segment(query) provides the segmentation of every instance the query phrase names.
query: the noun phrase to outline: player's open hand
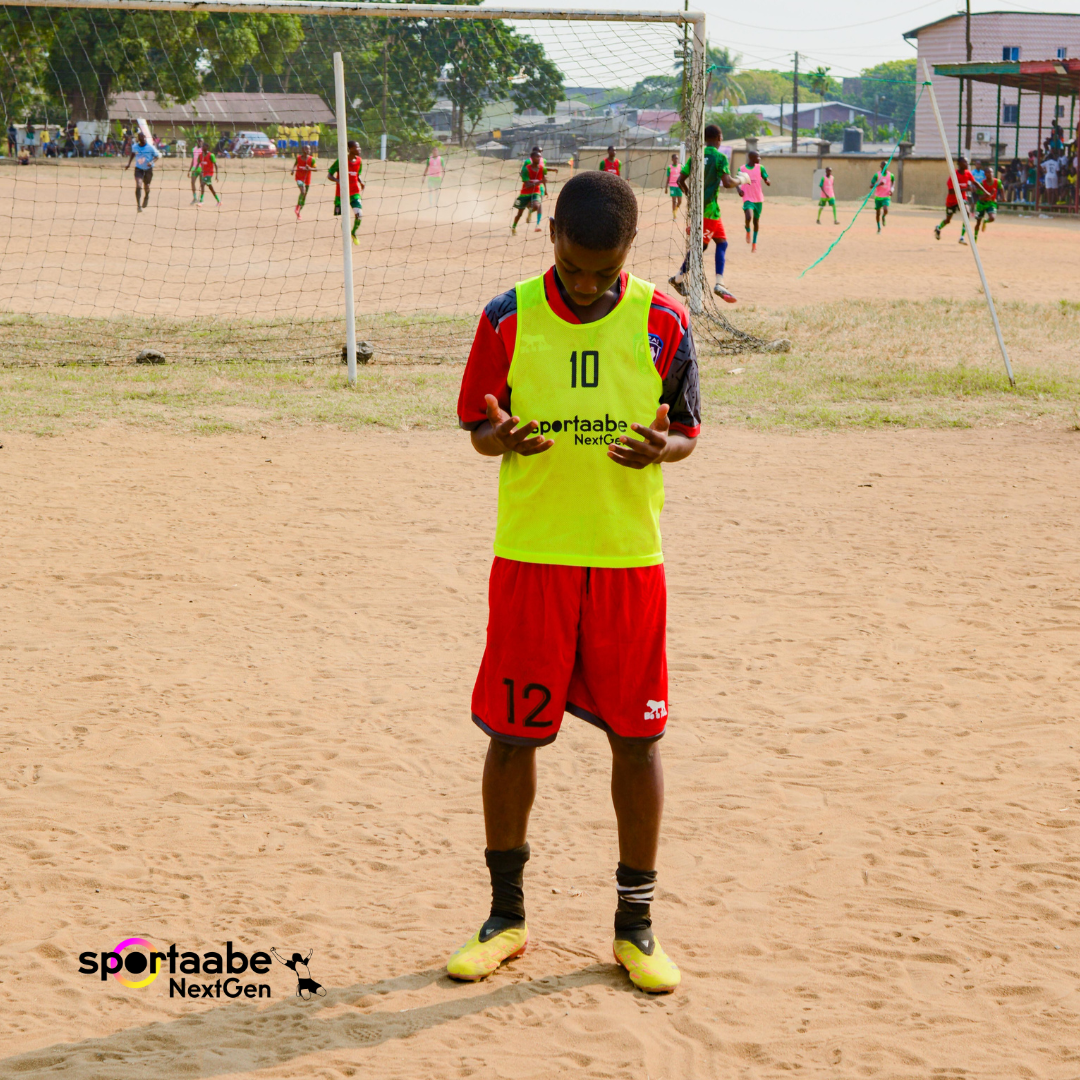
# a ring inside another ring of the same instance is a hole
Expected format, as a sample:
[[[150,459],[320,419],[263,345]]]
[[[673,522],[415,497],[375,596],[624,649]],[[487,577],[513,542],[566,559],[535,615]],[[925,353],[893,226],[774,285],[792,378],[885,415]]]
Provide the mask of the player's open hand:
[[[668,445],[668,431],[670,426],[668,418],[669,405],[663,404],[658,407],[654,422],[647,428],[639,424],[631,424],[632,430],[643,436],[643,440],[636,440],[623,435],[608,448],[608,457],[620,465],[639,470],[664,460]]]
[[[538,426],[536,421],[530,421],[518,429],[520,418],[506,413],[500,406],[497,398],[489,393],[485,398],[488,421],[491,426],[491,439],[503,453],[512,452],[527,456],[538,454],[550,449],[554,444],[553,440],[544,438],[536,434]]]

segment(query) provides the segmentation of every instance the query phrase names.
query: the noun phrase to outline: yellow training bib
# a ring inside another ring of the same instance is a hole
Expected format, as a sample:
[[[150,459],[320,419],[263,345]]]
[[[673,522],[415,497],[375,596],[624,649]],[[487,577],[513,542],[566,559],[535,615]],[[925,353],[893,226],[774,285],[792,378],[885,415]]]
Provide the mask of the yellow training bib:
[[[517,336],[508,376],[512,411],[524,423],[535,419],[541,435],[554,439],[554,447],[536,456],[504,455],[501,465],[495,555],[518,561],[592,567],[627,567],[651,565],[663,562],[659,524],[664,495],[662,472],[658,465],[635,471],[609,459],[606,449],[622,435],[639,438],[630,424],[650,425],[655,418],[663,383],[654,365],[648,336],[648,322],[654,286],[630,275],[623,298],[605,318],[588,324],[570,324],[551,311],[542,276],[517,284]]]

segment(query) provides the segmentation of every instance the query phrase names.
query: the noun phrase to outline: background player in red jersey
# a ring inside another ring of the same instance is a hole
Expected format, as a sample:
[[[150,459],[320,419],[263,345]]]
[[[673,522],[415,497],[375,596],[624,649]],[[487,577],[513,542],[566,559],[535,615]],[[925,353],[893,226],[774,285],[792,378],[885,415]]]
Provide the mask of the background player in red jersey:
[[[295,209],[296,219],[300,220],[302,208],[305,204],[307,194],[310,188],[312,172],[316,168],[315,161],[307,147],[302,147],[295,160],[293,174],[299,189],[298,199]]]
[[[949,224],[953,215],[959,212],[959,206],[951,175],[948,179],[945,212],[945,217],[941,223],[934,228],[935,238],[941,240],[941,230]],[[956,174],[960,187],[960,198],[967,199],[970,186],[977,182],[969,169],[967,159],[961,155],[956,162]],[[962,226],[959,243],[966,244],[966,227]]]
[[[607,157],[602,160],[599,167],[600,171],[611,172],[621,176],[621,162],[616,156],[615,147],[610,145],[607,149]]]
[[[542,202],[543,193],[548,173],[558,173],[557,169],[547,167],[543,161],[542,150],[539,146],[533,146],[529,159],[523,161],[520,173],[522,188],[514,204],[517,212],[511,228],[512,236],[515,232],[523,213],[528,212],[530,216],[534,210],[537,215],[535,232],[541,232]]]
[[[199,203],[202,203],[206,189],[209,189],[215,200],[219,205],[221,201],[213,185],[213,179],[216,173],[216,156],[208,150],[204,148],[199,160],[199,174],[200,186]]]

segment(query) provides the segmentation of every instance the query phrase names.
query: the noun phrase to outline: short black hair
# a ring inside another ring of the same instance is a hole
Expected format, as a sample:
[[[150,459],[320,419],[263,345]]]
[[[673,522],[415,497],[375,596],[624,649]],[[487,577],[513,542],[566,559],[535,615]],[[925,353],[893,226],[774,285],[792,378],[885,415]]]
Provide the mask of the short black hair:
[[[586,171],[578,173],[563,185],[556,203],[554,217],[557,231],[568,240],[590,250],[609,250],[624,248],[633,238],[637,229],[638,203],[629,182],[612,172]]]
[[[530,153],[542,153],[542,148],[539,146],[532,146]]]
[[[713,138],[717,138],[721,136],[721,130],[719,126],[714,124],[707,124],[704,130],[704,136],[706,139]]]

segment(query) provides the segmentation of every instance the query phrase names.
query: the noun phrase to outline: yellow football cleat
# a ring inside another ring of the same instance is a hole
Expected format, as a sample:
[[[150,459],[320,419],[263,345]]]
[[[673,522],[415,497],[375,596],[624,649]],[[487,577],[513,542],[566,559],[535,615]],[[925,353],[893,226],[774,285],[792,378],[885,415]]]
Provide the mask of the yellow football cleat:
[[[631,981],[635,986],[647,993],[668,993],[674,991],[681,981],[681,974],[678,967],[665,953],[658,938],[654,938],[654,947],[651,955],[645,953],[633,942],[617,938],[613,945],[614,956],[617,962],[627,970]]]
[[[447,965],[447,971],[450,977],[457,980],[474,982],[484,979],[496,971],[503,962],[519,957],[524,953],[528,944],[528,930],[526,924],[519,927],[511,927],[494,935],[486,941],[480,941],[480,930],[453,954]]]

